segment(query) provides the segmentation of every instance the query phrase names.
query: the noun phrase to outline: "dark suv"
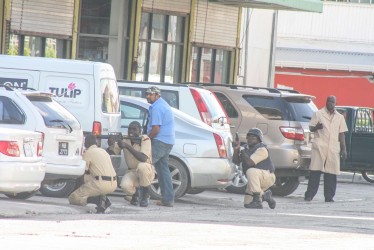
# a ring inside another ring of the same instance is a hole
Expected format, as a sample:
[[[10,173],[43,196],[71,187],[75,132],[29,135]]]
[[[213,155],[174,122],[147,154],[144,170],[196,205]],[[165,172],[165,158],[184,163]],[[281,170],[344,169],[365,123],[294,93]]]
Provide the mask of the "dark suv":
[[[295,191],[299,184],[299,176],[307,176],[311,155],[311,150],[309,124],[312,115],[317,109],[313,102],[314,96],[301,94],[295,91],[235,85],[199,84],[192,84],[211,90],[221,102],[231,122],[231,131],[233,135],[238,132],[241,143],[246,143],[246,134],[250,128],[256,127],[261,129],[264,134],[264,142],[268,147],[272,159],[276,167],[276,172],[277,179],[276,184],[272,188],[273,193],[277,195],[284,196],[288,195]],[[229,192],[243,193],[247,182],[246,176],[242,172],[239,165],[237,174],[233,180],[233,185],[226,188]]]

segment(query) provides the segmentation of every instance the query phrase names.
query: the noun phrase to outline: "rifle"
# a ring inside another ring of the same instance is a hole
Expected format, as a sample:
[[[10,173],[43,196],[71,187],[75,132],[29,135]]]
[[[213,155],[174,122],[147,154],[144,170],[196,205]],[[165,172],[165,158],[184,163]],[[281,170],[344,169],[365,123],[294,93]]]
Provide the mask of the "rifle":
[[[126,136],[121,134],[123,133],[119,132],[117,133],[115,133],[107,135],[97,135],[95,136],[99,139],[112,139],[117,142],[120,141],[122,141],[124,139],[130,139],[134,141],[136,143],[141,144],[142,138],[141,136],[137,137],[131,136]]]

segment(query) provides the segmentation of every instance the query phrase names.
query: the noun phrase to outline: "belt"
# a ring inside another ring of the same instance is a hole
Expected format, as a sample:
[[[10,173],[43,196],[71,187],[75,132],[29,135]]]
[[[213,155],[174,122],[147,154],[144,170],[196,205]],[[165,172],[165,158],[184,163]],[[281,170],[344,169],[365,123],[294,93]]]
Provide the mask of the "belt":
[[[97,180],[101,180],[99,179],[106,181],[110,181],[114,180],[113,181],[117,180],[117,178],[115,175],[114,177],[108,176],[95,176],[96,181]]]

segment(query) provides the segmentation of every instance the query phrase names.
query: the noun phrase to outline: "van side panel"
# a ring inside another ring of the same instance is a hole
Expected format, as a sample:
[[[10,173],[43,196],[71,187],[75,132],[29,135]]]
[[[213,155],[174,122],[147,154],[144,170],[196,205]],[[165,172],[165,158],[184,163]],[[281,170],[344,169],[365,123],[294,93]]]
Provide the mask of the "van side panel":
[[[56,96],[55,100],[65,107],[67,109],[80,121],[83,131],[88,132],[92,132],[92,124],[91,120],[94,119],[95,108],[95,99],[89,97],[94,95],[94,84],[93,74],[72,74],[52,72],[41,72],[39,84],[37,88],[41,91],[50,92]],[[83,115],[86,119],[81,119]]]
[[[28,87],[35,88],[35,84],[37,84],[39,80],[39,71],[25,70],[12,69],[4,68],[0,68],[0,84],[6,84],[6,85],[18,88],[24,88]]]

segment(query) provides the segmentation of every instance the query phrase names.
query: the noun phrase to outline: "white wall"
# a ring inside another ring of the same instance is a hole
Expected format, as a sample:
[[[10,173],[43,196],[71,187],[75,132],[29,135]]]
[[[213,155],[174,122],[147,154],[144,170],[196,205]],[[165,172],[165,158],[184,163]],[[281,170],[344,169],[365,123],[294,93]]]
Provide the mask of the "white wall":
[[[240,48],[241,47],[238,78],[237,80],[237,84],[264,87],[272,87],[273,83],[269,65],[271,65],[272,35],[273,27],[273,20],[274,12],[273,10],[249,9],[249,14],[246,8],[243,8],[242,15]]]

